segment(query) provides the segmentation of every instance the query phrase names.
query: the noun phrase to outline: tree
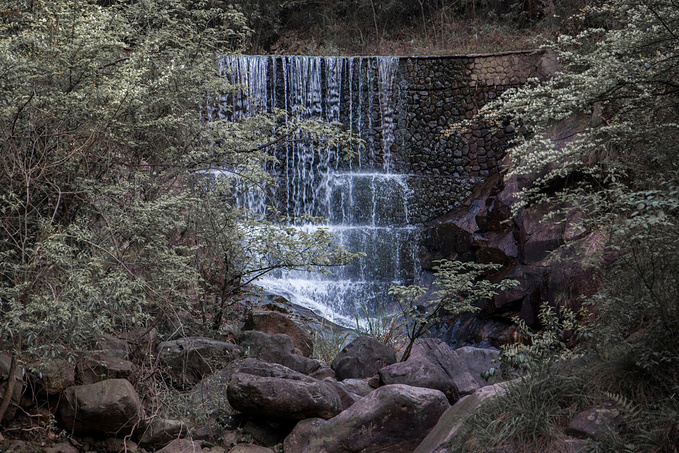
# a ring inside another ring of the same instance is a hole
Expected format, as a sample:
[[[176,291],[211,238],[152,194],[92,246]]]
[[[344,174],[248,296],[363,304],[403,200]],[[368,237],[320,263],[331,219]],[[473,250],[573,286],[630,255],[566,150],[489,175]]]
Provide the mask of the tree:
[[[614,375],[599,379],[610,393],[620,394],[646,409],[655,422],[644,425],[638,417],[627,429],[625,449],[644,450],[639,442],[649,442],[649,432],[667,439],[666,425],[675,421],[678,408],[672,397],[679,383],[676,372],[679,361],[679,274],[679,203],[677,151],[679,143],[679,34],[679,10],[675,2],[662,0],[611,0],[586,7],[574,18],[584,30],[573,36],[561,36],[552,46],[558,57],[561,69],[551,80],[533,83],[507,94],[485,110],[486,117],[499,123],[509,118],[521,133],[510,153],[513,162],[509,173],[530,181],[514,210],[544,202],[553,212],[563,211],[578,212],[584,225],[606,239],[605,253],[595,258],[602,284],[598,294],[589,302],[597,315],[586,346],[607,368],[616,370]]]
[[[147,0],[100,2],[70,0],[36,1],[9,0],[0,5],[0,330],[2,349],[13,355],[12,367],[20,361],[42,360],[93,346],[103,333],[140,326],[150,329],[159,319],[190,307],[216,290],[208,281],[210,273],[226,274],[222,287],[237,288],[243,283],[232,278],[256,270],[245,250],[254,236],[269,244],[280,240],[287,227],[261,222],[259,230],[246,227],[242,220],[260,220],[229,205],[227,199],[199,189],[206,174],[218,168],[237,176],[249,191],[267,182],[261,166],[271,148],[290,138],[292,131],[274,127],[277,118],[261,116],[239,123],[212,120],[213,101],[234,89],[218,72],[218,55],[239,46],[248,32],[242,15],[214,0]],[[349,257],[343,249],[330,247],[331,241],[326,233],[288,233],[286,255],[272,258],[269,267],[328,265]],[[318,141],[333,140],[334,126],[311,124]],[[5,395],[0,411],[0,421],[10,400]]]
[[[401,360],[406,361],[409,357],[416,340],[424,335],[436,324],[442,321],[444,316],[454,317],[467,313],[471,313],[481,310],[476,304],[485,299],[489,299],[506,288],[517,285],[518,281],[510,280],[504,280],[499,283],[493,283],[485,278],[490,272],[498,270],[501,266],[494,264],[483,264],[479,263],[442,260],[434,267],[435,275],[434,285],[437,289],[430,297],[426,299],[428,289],[417,285],[403,286],[393,286],[389,289],[389,293],[394,296],[400,307],[401,312],[407,324],[406,333],[409,341]]]
[[[677,247],[678,165],[676,159],[679,140],[679,86],[676,81],[679,52],[679,11],[672,2],[659,1],[613,0],[599,6],[586,8],[578,18],[586,23],[600,23],[598,28],[589,28],[575,36],[561,36],[555,46],[562,69],[553,79],[508,93],[500,102],[488,107],[486,114],[497,121],[511,117],[523,133],[510,153],[514,164],[509,174],[533,177],[532,185],[524,189],[516,210],[531,204],[549,203],[557,209],[579,211],[588,227],[606,234],[610,253],[616,259],[605,275],[616,283],[599,296],[619,306],[627,294],[620,294],[620,287],[636,286],[633,304],[654,315],[644,321],[638,316],[635,321],[625,323],[627,334],[645,324],[662,323],[661,329],[652,328],[649,332],[664,332],[674,339],[665,343],[675,360],[679,360],[677,333],[679,329],[679,293],[675,284]],[[550,132],[566,121],[578,124],[577,130],[569,138],[557,140]]]

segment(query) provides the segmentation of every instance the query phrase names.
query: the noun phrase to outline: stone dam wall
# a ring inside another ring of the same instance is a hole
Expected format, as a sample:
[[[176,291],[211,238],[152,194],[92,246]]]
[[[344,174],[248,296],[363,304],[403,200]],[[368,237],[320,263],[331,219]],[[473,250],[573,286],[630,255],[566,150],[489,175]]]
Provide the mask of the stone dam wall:
[[[530,78],[545,78],[554,71],[554,59],[543,52],[508,52],[504,53],[481,55],[429,57],[403,57],[399,66],[406,86],[404,108],[397,121],[397,137],[392,150],[405,167],[402,171],[410,175],[409,182],[413,195],[411,214],[414,222],[425,222],[449,211],[461,202],[490,175],[496,171],[513,131],[510,127],[493,132],[483,123],[473,123],[471,130],[460,133],[451,130],[451,126],[466,119],[472,119],[479,109],[509,89],[524,84]]]

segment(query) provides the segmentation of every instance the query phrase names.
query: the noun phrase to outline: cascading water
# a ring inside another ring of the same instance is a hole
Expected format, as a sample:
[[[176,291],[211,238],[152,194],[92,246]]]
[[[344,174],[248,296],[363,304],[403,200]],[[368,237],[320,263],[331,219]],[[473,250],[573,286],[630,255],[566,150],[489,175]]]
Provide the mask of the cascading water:
[[[242,91],[228,97],[223,115],[229,120],[237,121],[257,113],[281,109],[287,112],[286,121],[313,119],[339,123],[362,138],[364,144],[356,150],[356,158],[347,163],[338,148],[315,148],[303,140],[288,143],[275,153],[279,163],[271,170],[277,179],[279,190],[274,196],[280,211],[293,219],[308,215],[329,219],[327,228],[337,236],[339,242],[352,251],[366,253],[364,257],[327,275],[298,271],[280,271],[259,280],[258,284],[271,291],[286,296],[294,302],[312,309],[338,323],[353,324],[353,316],[361,307],[373,308],[386,299],[389,285],[411,283],[419,268],[416,258],[418,229],[410,225],[408,177],[394,152],[399,147],[395,124],[404,83],[399,74],[398,57],[357,57],[237,56],[223,58],[222,71],[233,84],[242,86]],[[250,208],[265,204],[252,199],[251,195],[243,200]]]

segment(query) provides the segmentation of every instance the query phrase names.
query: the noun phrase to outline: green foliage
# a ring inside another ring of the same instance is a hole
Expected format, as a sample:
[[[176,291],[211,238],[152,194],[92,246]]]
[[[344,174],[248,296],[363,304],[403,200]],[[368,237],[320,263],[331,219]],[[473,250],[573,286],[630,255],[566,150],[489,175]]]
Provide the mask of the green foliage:
[[[490,451],[498,447],[510,445],[516,446],[520,449],[530,446],[536,451],[558,451],[549,447],[549,439],[558,433],[558,429],[589,402],[587,386],[587,381],[571,374],[555,365],[535,367],[532,374],[505,383],[506,393],[486,400],[464,423],[461,431],[449,447],[451,451]]]
[[[206,147],[203,141],[213,126],[204,124],[197,106],[203,102],[208,91],[228,88],[215,75],[214,53],[231,42],[240,20],[234,13],[210,7],[206,2],[150,1],[115,3],[106,8],[90,2],[62,0],[49,2],[6,1],[1,8],[0,41],[0,101],[1,209],[0,272],[1,329],[4,337],[25,354],[53,354],[63,347],[87,347],[103,332],[148,322],[159,311],[169,312],[185,307],[196,292],[197,273],[190,263],[192,244],[182,239],[188,227],[186,214],[196,200],[186,189],[190,157]],[[233,149],[214,157],[228,161]]]
[[[514,209],[544,203],[556,211],[578,212],[585,228],[598,236],[606,248],[590,260],[597,264],[602,288],[589,302],[592,318],[586,345],[590,360],[591,378],[601,399],[611,399],[612,393],[626,399],[626,406],[639,408],[623,430],[593,444],[594,451],[671,451],[671,427],[678,413],[674,396],[679,386],[679,302],[677,281],[679,232],[676,150],[679,142],[679,114],[676,81],[679,58],[679,11],[674,3],[661,0],[611,0],[584,8],[573,20],[582,31],[572,36],[560,36],[552,46],[562,68],[551,80],[534,82],[504,95],[500,101],[486,107],[486,118],[497,122],[510,121],[519,132],[515,147],[510,150],[513,163],[510,174],[528,183]],[[526,345],[509,348],[511,358],[534,356],[548,362],[559,356],[570,325],[569,317],[560,313],[559,324],[549,324],[545,335],[537,334]]]
[[[218,55],[238,47],[249,32],[242,15],[218,0],[147,0],[96,2],[62,0],[29,2],[9,0],[0,6],[0,335],[5,349],[26,359],[93,346],[101,334],[140,325],[150,327],[178,310],[189,310],[196,301],[217,301],[213,316],[219,323],[225,302],[244,284],[275,267],[315,268],[344,262],[354,256],[333,244],[331,235],[323,227],[307,230],[255,216],[229,205],[237,179],[240,190],[260,190],[269,182],[262,165],[272,159],[266,154],[299,132],[318,145],[336,146],[345,138],[334,125],[312,122],[276,128],[277,115],[260,116],[239,122],[207,121],[214,116],[209,102],[237,89],[219,76]],[[230,176],[218,178],[220,188],[205,189],[206,174],[220,168]]]
[[[444,54],[459,53],[470,47],[483,52],[533,47],[529,40],[539,33],[532,30],[550,31],[557,27],[566,16],[582,4],[585,0],[549,1],[525,0],[508,0],[501,2],[492,2],[485,0],[348,0],[319,1],[303,0],[269,1],[227,0],[246,16],[249,28],[253,29],[247,48],[249,53],[307,53],[319,55],[391,53],[397,55],[435,52]]]
[[[312,358],[322,360],[330,364],[348,342],[351,335],[351,332],[332,324],[326,324],[322,322],[313,332],[313,345]]]
[[[485,278],[490,272],[498,270],[501,266],[494,264],[467,263],[456,261],[440,260],[434,268],[436,278],[433,285],[437,288],[433,293],[430,299],[424,299],[428,289],[417,285],[403,286],[392,286],[388,293],[394,296],[407,323],[406,332],[409,342],[401,361],[407,360],[416,339],[424,335],[445,316],[455,317],[465,313],[473,313],[480,309],[476,304],[485,299],[489,299],[501,291],[509,287],[518,285],[518,281],[510,280],[504,280],[499,283],[493,283]]]
[[[511,153],[514,163],[511,175],[539,175],[523,194],[515,210],[534,203],[548,203],[582,213],[585,227],[600,233],[608,242],[606,259],[612,263],[601,269],[604,286],[593,302],[600,315],[594,326],[599,351],[603,354],[622,345],[638,367],[652,374],[676,368],[679,358],[679,295],[677,288],[679,230],[676,151],[679,138],[678,105],[675,90],[679,39],[674,31],[679,23],[679,12],[673,4],[662,1],[641,2],[612,0],[596,7],[584,9],[578,19],[606,24],[605,28],[588,29],[575,36],[561,36],[554,47],[563,69],[554,78],[513,92],[489,109],[489,116],[498,120],[508,117],[521,118],[521,135]],[[578,125],[577,133],[564,140],[558,140],[548,132],[565,120]]]
[[[391,347],[396,350],[404,332],[401,320],[397,314],[388,311],[380,305],[372,314],[365,304],[361,305],[361,314],[355,314],[356,327],[355,332],[359,335],[371,336],[383,344]]]
[[[546,303],[540,307],[539,316],[540,329],[534,333],[521,318],[515,317],[514,321],[517,325],[518,342],[514,344],[503,345],[500,360],[504,374],[511,374],[511,369],[520,372],[529,372],[536,367],[542,367],[554,361],[567,360],[577,357],[579,352],[571,346],[574,335],[585,328],[584,324],[578,321],[576,314],[568,308],[560,307],[557,312],[553,307]]]

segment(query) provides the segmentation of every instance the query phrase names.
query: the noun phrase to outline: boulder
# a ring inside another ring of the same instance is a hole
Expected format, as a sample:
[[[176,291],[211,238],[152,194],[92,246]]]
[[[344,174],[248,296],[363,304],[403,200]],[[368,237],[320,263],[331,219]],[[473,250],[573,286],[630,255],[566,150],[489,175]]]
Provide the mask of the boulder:
[[[49,447],[45,447],[43,451],[45,453],[79,453],[79,450],[68,442],[66,441],[55,443],[55,444]]]
[[[345,390],[349,392],[362,397],[368,395],[375,389],[369,385],[365,380],[359,379],[346,379],[338,383],[345,389]]]
[[[202,453],[206,452],[204,451],[199,444],[189,439],[175,439],[164,447],[155,453]]]
[[[31,374],[32,380],[35,382],[39,395],[56,395],[75,384],[75,365],[65,360],[56,358],[40,363],[33,364],[30,368],[33,370]]]
[[[272,447],[276,445],[281,444],[290,433],[294,425],[287,420],[279,421],[256,417],[247,420],[240,430],[242,434],[251,436],[253,442],[264,447]]]
[[[307,453],[339,453],[352,452],[373,453],[389,451],[391,453],[411,453],[436,423],[449,406],[446,396],[440,391],[397,384],[381,387],[362,399],[347,410],[318,427],[309,439],[308,445],[303,451]]]
[[[496,363],[500,354],[500,350],[495,348],[482,348],[471,346],[466,346],[454,350],[455,354],[463,361],[464,366],[476,383],[479,388],[489,384],[480,375],[494,367],[496,377],[500,377],[499,363]]]
[[[14,373],[14,391],[13,391],[10,404],[3,420],[5,421],[9,421],[13,420],[24,388],[24,383],[22,377],[22,372],[20,367],[17,367]],[[0,352],[0,395],[4,395],[8,381],[9,372],[11,367],[11,356]]]
[[[229,450],[229,453],[275,453],[272,449],[255,445],[240,444]]]
[[[92,447],[97,450],[95,451],[111,453],[144,453],[135,442],[128,439],[112,438],[107,438],[97,442]]]
[[[196,384],[205,376],[233,361],[242,355],[243,349],[239,346],[231,343],[218,341],[210,338],[196,337],[187,337],[158,344],[158,353],[159,359],[165,370],[179,387],[188,388]]]
[[[454,350],[441,340],[432,338],[416,340],[410,356],[407,361],[390,365],[381,369],[379,375],[382,384],[404,384],[419,387],[436,389],[442,391],[446,396],[451,404],[456,402],[460,397],[474,392],[480,385],[470,374],[464,361],[460,359]]]
[[[448,447],[461,427],[465,419],[481,404],[487,399],[506,392],[506,384],[500,383],[478,389],[476,392],[461,399],[455,404],[445,411],[434,428],[430,431],[414,451],[414,453],[446,453],[452,450]]]
[[[309,374],[310,376],[320,380],[322,380],[326,378],[336,379],[335,371],[330,368],[326,367],[323,367]]]
[[[183,421],[155,417],[142,423],[139,429],[138,442],[140,446],[146,449],[154,449],[166,445],[173,440],[188,436],[188,427]]]
[[[319,418],[312,418],[299,421],[292,431],[286,438],[283,443],[283,451],[286,453],[303,453],[308,444],[311,435],[321,426],[326,423],[326,420]]]
[[[566,429],[566,434],[582,439],[589,438],[599,438],[603,436],[608,432],[612,430],[619,430],[623,423],[623,420],[620,411],[611,403],[604,403],[603,405],[597,406],[579,413],[570,421]]]
[[[136,371],[136,365],[129,361],[121,358],[114,354],[110,354],[106,351],[97,351],[89,353],[82,358],[77,365],[76,370],[76,375],[77,381],[81,384],[90,384],[109,379],[129,379]]]
[[[106,351],[108,355],[123,359],[128,359],[131,352],[131,349],[129,344],[126,340],[118,338],[114,336],[110,335],[104,335],[98,343],[98,347]]]
[[[113,379],[92,384],[68,387],[64,392],[59,408],[61,418],[67,430],[79,435],[84,434],[114,436],[127,436],[140,420],[141,406],[140,400],[134,388],[129,381],[122,379]]]
[[[255,330],[242,332],[239,342],[244,349],[246,357],[259,359],[266,362],[280,364],[299,372],[306,374],[310,374],[322,368],[324,364],[318,360],[311,359],[295,353],[295,348],[291,338],[285,334],[280,334],[270,335]]]
[[[519,226],[519,258],[522,263],[529,264],[538,262],[546,258],[549,253],[557,248],[563,243],[562,236],[563,227],[559,220],[545,221],[542,220],[548,209],[544,204],[540,206],[522,210],[519,216],[518,222]]]
[[[335,372],[338,380],[343,380],[351,378],[368,378],[373,376],[382,368],[396,362],[396,356],[393,349],[381,343],[374,338],[369,336],[360,336],[342,349],[332,362],[331,367]]]
[[[307,418],[318,417],[326,419],[333,417],[342,411],[342,403],[338,392],[331,383],[317,380],[308,376],[278,364],[271,364],[253,359],[248,359],[235,371],[227,389],[227,396],[230,403],[234,408],[246,414],[277,419],[292,420],[301,420]]]
[[[313,350],[313,341],[310,334],[289,318],[283,314],[272,311],[251,311],[248,316],[244,325],[243,330],[254,330],[263,332],[269,335],[282,334],[288,335],[291,339],[295,348],[301,351],[302,355],[306,357],[310,356]]]
[[[444,393],[450,403],[454,403],[460,398],[460,394],[451,376],[447,375],[441,366],[423,357],[413,357],[404,362],[396,363],[381,369],[379,373],[381,385],[402,384],[425,388],[436,389]]]
[[[234,369],[239,365],[235,362],[225,368],[205,377],[201,382],[194,386],[187,395],[187,401],[193,408],[196,413],[201,413],[211,418],[214,414],[218,414],[220,418],[228,417],[236,412],[230,405],[227,396],[227,389]]]
[[[27,442],[20,440],[6,440],[1,444],[3,453],[24,453],[31,450],[31,448]]]
[[[339,382],[333,379],[326,379],[325,381],[331,384],[336,390],[340,398],[342,405],[343,410],[345,410],[352,406],[353,404],[362,398],[362,397],[350,391],[348,391],[346,387],[342,385],[342,382]]]

